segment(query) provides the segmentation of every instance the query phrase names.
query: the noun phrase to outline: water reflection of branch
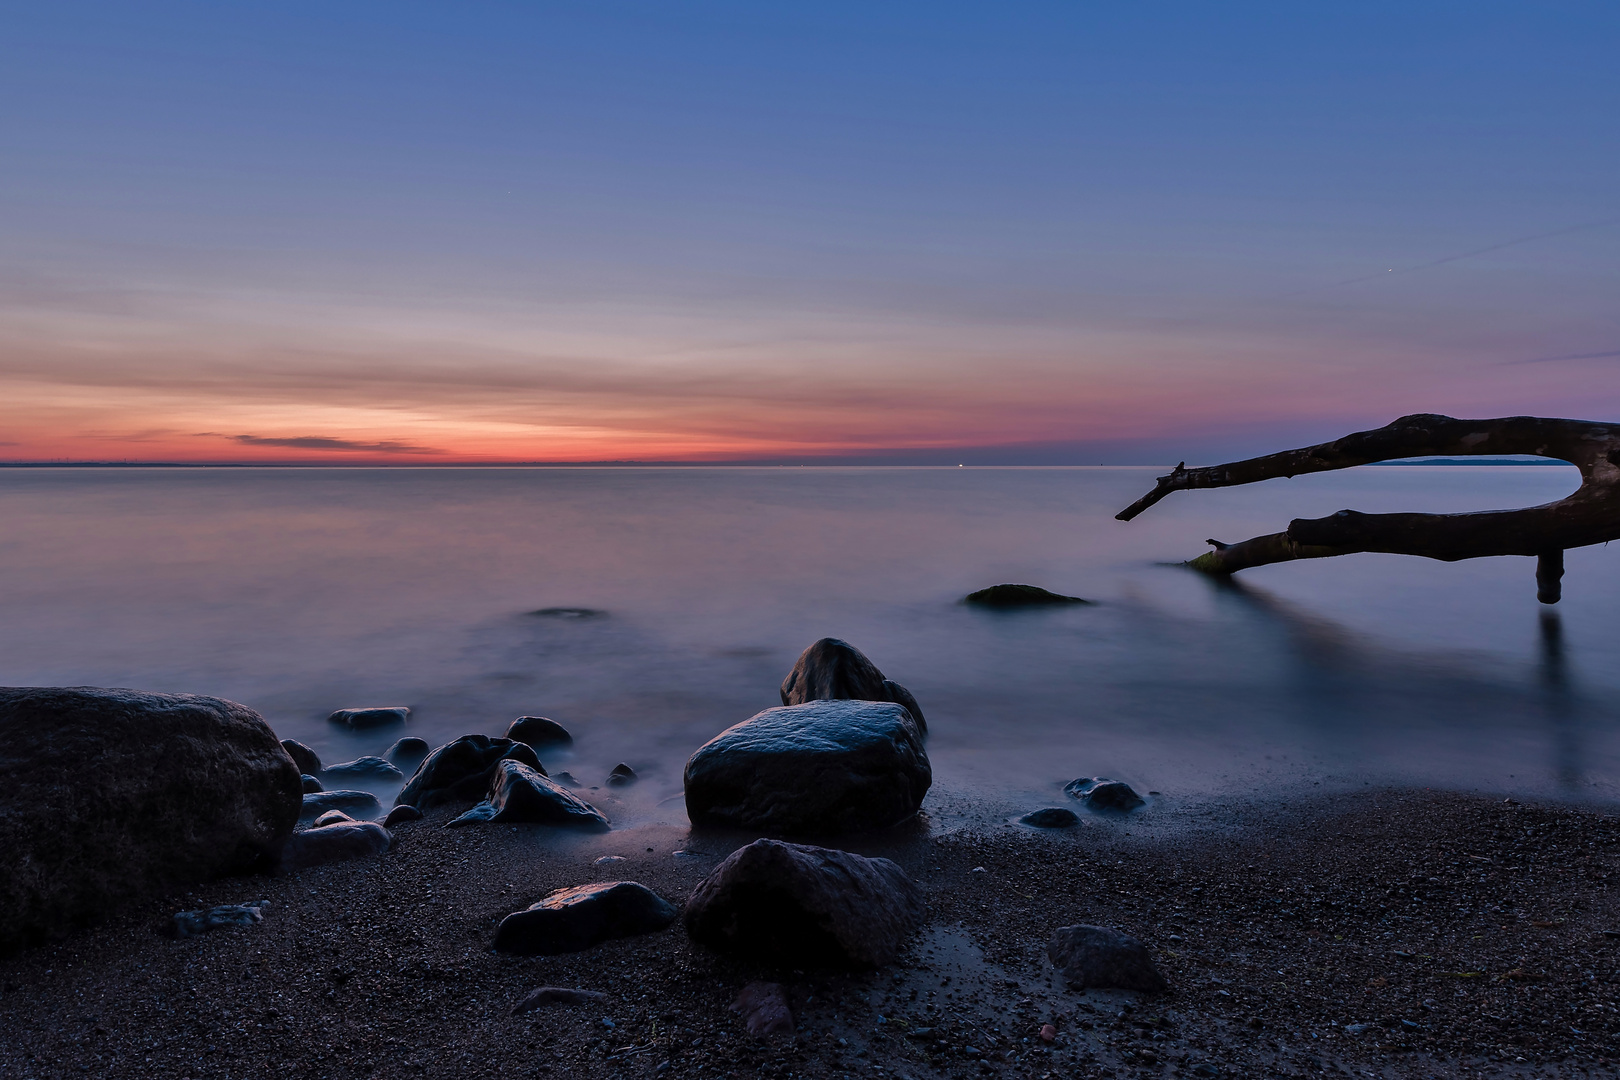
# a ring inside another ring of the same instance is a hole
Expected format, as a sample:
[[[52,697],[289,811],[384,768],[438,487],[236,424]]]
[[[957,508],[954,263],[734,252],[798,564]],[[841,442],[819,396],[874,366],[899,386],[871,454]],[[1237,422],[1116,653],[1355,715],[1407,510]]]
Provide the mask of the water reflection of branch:
[[[1543,609],[1539,614],[1541,656],[1540,675],[1548,724],[1553,734],[1556,769],[1560,783],[1567,788],[1579,787],[1581,775],[1581,751],[1576,704],[1569,674],[1561,616],[1557,610]]]

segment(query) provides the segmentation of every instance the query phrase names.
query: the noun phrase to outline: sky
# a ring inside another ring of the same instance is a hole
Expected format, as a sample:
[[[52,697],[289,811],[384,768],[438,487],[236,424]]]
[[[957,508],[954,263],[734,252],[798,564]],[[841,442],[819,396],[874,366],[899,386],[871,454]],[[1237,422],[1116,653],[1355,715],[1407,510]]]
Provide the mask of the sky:
[[[1620,416],[1620,5],[1601,3],[815,3],[59,3],[10,6],[0,44],[0,459],[431,464],[488,461],[790,461],[1023,464],[1210,462],[1330,439],[1407,414]]]

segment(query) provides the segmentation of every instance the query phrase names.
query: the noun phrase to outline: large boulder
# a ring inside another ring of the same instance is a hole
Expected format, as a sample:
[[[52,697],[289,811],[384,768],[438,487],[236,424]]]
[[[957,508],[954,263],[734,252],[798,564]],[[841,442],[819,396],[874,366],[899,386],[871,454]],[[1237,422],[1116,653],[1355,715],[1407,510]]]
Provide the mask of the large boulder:
[[[423,760],[396,798],[396,804],[411,804],[422,810],[441,803],[460,800],[477,801],[489,790],[497,763],[502,760],[517,760],[545,776],[545,771],[534,751],[528,744],[481,734],[469,734],[436,749]]]
[[[524,955],[553,955],[584,950],[606,940],[648,934],[665,928],[676,919],[679,910],[639,883],[619,881],[572,887],[555,892],[525,910],[507,915],[498,926],[494,949]]]
[[[854,646],[835,638],[823,638],[810,645],[801,655],[779,689],[783,706],[802,704],[809,701],[847,699],[888,702],[901,705],[910,712],[920,731],[926,734],[927,726],[921,710],[912,694],[903,686],[885,678],[872,662]]]
[[[446,825],[463,826],[481,822],[546,824],[578,828],[590,831],[607,831],[611,825],[600,812],[542,774],[519,761],[504,759],[497,762],[489,792],[485,800]]]
[[[71,688],[0,688],[0,952],[7,952],[101,917],[120,904],[212,878],[273,868],[299,817],[302,797],[299,770],[261,716],[245,706],[213,697],[142,693],[131,689]]]
[[[731,853],[698,885],[687,902],[683,918],[691,938],[705,945],[759,962],[794,968],[837,966],[876,967],[893,961],[924,915],[921,890],[889,859],[863,857],[844,851],[763,839]]]
[[[912,714],[900,705],[859,700],[820,700],[765,711],[722,732],[695,752],[685,767],[685,801],[692,824],[746,828],[776,833],[829,835],[894,826],[915,814],[931,784],[931,768]]]

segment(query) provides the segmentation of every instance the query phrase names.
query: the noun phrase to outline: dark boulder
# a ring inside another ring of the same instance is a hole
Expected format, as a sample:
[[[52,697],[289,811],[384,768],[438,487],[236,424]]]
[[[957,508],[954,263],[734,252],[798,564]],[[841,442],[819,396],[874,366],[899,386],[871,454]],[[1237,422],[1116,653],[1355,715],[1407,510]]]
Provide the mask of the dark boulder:
[[[210,697],[80,687],[76,688],[0,688],[0,908],[0,954],[99,919],[119,906],[211,878],[272,868],[297,821],[301,799],[299,771],[261,716],[240,704]]]
[[[894,960],[923,917],[922,891],[889,859],[863,857],[844,851],[763,839],[731,853],[697,886],[686,905],[684,919],[691,938],[711,948],[749,958],[749,962],[796,968],[836,966],[877,967]]]
[[[292,759],[298,767],[301,773],[311,775],[318,775],[322,768],[321,760],[313,749],[297,740],[282,740],[280,744]]]
[[[1026,607],[1083,605],[1091,602],[1081,598],[1053,593],[1042,588],[1026,584],[999,584],[968,594],[963,602],[973,605],[1000,609]]]
[[[536,716],[522,716],[513,721],[505,734],[506,738],[536,747],[572,743],[572,736],[562,725],[548,718]]]
[[[494,947],[498,951],[527,955],[552,955],[580,951],[606,940],[642,935],[661,930],[673,922],[679,911],[638,882],[612,882],[562,889],[523,910],[504,917],[497,930]]]
[[[801,654],[779,690],[784,707],[812,701],[848,699],[897,703],[908,710],[922,733],[927,734],[927,724],[914,697],[902,686],[887,679],[866,656],[853,646],[839,639],[822,637]]]
[[[607,784],[611,786],[626,786],[632,784],[639,778],[633,769],[627,764],[621,762],[614,767],[607,778]]]
[[[431,749],[430,745],[420,737],[407,736],[399,739],[386,750],[383,756],[397,766],[413,768],[427,756]]]
[[[330,714],[329,721],[335,724],[354,729],[377,727],[406,722],[412,710],[404,706],[392,707],[368,707],[339,709]]]
[[[1069,828],[1078,824],[1079,818],[1073,811],[1063,808],[1043,808],[1024,815],[1018,820],[1023,824],[1040,828]]]
[[[303,794],[309,794],[323,791],[324,787],[314,775],[302,774],[300,777],[301,789]]]
[[[409,804],[425,809],[441,803],[460,800],[480,801],[489,790],[497,762],[505,759],[518,761],[545,775],[545,770],[529,744],[480,734],[469,734],[434,750],[418,767],[395,800],[399,804]]]
[[[1133,937],[1111,929],[1088,925],[1076,925],[1057,929],[1048,947],[1048,956],[1071,986],[1077,989],[1122,989],[1156,993],[1166,989],[1166,982],[1154,964],[1145,945]]]
[[[324,771],[323,775],[329,778],[348,779],[398,780],[404,777],[400,769],[384,758],[375,756],[364,756],[351,761],[329,766]]]
[[[383,826],[388,829],[392,829],[402,823],[419,820],[423,817],[421,811],[408,804],[401,804],[391,808],[383,821]]]
[[[348,821],[296,832],[288,842],[284,863],[290,869],[380,855],[389,850],[393,837],[384,827],[374,822]]]
[[[685,766],[685,801],[692,824],[745,828],[785,834],[834,834],[890,827],[916,814],[931,783],[931,769],[919,730],[904,706],[860,700],[820,700],[787,707],[769,709],[724,731],[696,751]]]
[[[302,807],[298,818],[302,821],[310,821],[329,811],[336,810],[341,811],[353,817],[370,818],[382,815],[382,809],[379,800],[372,792],[360,790],[327,790],[302,796]]]
[[[1084,802],[1090,809],[1124,813],[1145,805],[1145,800],[1125,782],[1100,777],[1078,778],[1064,787],[1065,793]]]
[[[602,814],[544,775],[518,761],[508,759],[497,762],[487,799],[447,824],[452,827],[487,821],[502,823],[533,823],[574,827],[594,831],[607,831],[611,826]]]

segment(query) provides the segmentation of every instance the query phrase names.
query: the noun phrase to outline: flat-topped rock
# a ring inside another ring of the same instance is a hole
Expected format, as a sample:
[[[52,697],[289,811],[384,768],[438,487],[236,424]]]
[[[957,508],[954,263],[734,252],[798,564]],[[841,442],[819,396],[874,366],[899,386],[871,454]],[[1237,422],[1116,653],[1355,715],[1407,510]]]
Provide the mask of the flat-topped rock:
[[[495,950],[523,955],[552,955],[583,950],[603,941],[651,933],[664,929],[677,917],[679,910],[639,883],[620,881],[573,887],[553,893],[524,910],[507,915],[498,927],[494,944]]]
[[[780,696],[784,706],[799,705],[810,701],[847,699],[888,702],[902,705],[910,712],[920,731],[926,734],[928,725],[913,695],[904,687],[888,679],[859,649],[840,639],[821,638],[805,649],[781,685]]]
[[[519,761],[504,758],[496,763],[490,790],[485,800],[446,825],[456,827],[484,822],[548,824],[594,831],[607,831],[611,826],[604,815],[547,777]]]
[[[1055,593],[1034,585],[1009,583],[996,585],[970,593],[964,599],[965,603],[977,606],[1002,609],[1028,607],[1047,607],[1091,604],[1082,598]]]
[[[423,760],[396,798],[396,804],[409,804],[421,809],[456,800],[479,801],[489,792],[497,761],[516,760],[545,775],[545,771],[534,751],[528,744],[481,734],[469,734],[436,749]]]
[[[377,727],[406,722],[409,718],[411,712],[410,708],[403,706],[384,707],[374,706],[341,709],[334,711],[328,718],[329,722],[342,726],[356,729]]]
[[[931,769],[920,732],[909,710],[896,704],[856,700],[821,700],[767,710],[722,732],[692,755],[685,768],[685,800],[692,824],[745,828],[790,835],[829,835],[884,828],[898,824],[916,813],[931,783]]]
[[[351,761],[328,766],[322,772],[329,779],[362,779],[395,780],[403,779],[403,772],[391,762],[382,757],[374,756],[364,756]]]

